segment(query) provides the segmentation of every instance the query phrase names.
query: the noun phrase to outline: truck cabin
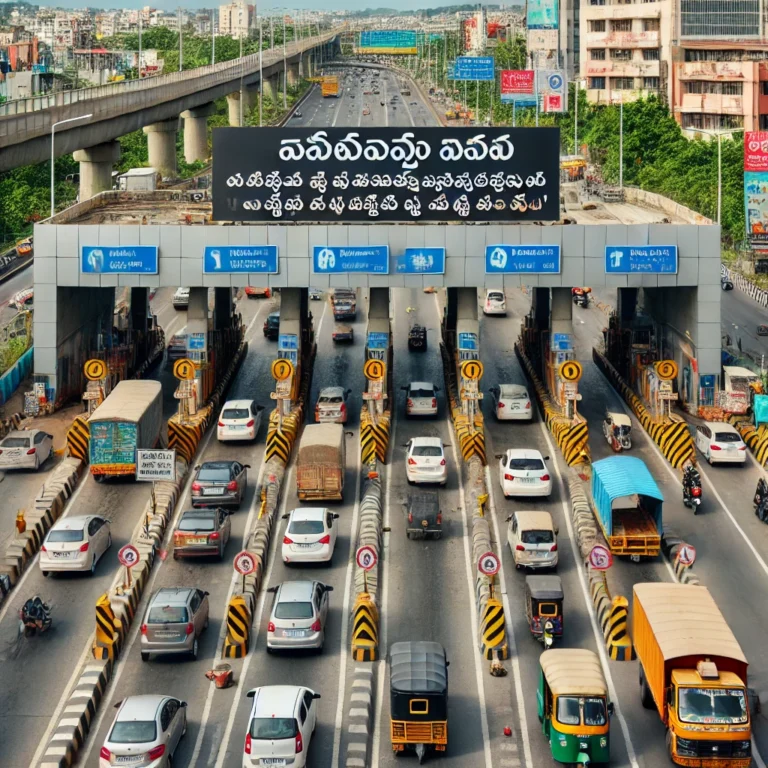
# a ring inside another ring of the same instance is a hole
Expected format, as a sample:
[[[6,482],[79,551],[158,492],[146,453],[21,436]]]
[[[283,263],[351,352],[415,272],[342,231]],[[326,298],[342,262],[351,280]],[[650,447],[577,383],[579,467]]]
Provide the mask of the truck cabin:
[[[749,721],[749,706],[747,694],[743,682],[736,673],[720,669],[715,661],[709,659],[698,661],[694,669],[673,669],[670,677],[672,684],[667,690],[667,704],[670,709],[674,709],[678,720],[683,723],[733,725],[747,725]],[[728,659],[717,659],[722,664],[727,665]],[[675,666],[682,660],[672,660]]]

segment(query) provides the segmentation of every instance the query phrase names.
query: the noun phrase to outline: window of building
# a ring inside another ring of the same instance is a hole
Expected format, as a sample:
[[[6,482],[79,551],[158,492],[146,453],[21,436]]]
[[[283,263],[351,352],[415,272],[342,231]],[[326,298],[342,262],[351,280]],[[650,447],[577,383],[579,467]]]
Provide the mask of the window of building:
[[[658,61],[660,57],[659,49],[643,49],[643,61]]]
[[[590,32],[606,32],[606,24],[605,20],[590,20],[589,25],[590,23]]]
[[[617,20],[611,20],[611,30],[614,32],[632,32],[632,19],[619,19]]]
[[[684,84],[685,93],[698,94],[737,95],[743,95],[743,83],[739,82],[723,82],[701,81],[685,81]]]
[[[768,95],[768,81],[761,81],[760,84],[761,91],[761,95]]]
[[[632,49],[611,49],[611,59],[616,60],[626,61],[630,61],[632,57]]]
[[[722,90],[723,95],[743,95],[743,82],[721,82]]]
[[[660,86],[660,81],[659,77],[643,77],[643,89],[648,90],[658,91]]]
[[[602,61],[606,59],[606,49],[590,49],[590,58],[593,60],[600,60]]]
[[[768,115],[762,114],[759,117],[759,124],[760,130],[768,130]]]
[[[652,32],[660,30],[660,19],[644,19],[643,22],[643,32]]]
[[[621,77],[619,78],[612,78],[612,89],[617,90],[634,90],[634,78],[630,77]]]
[[[719,50],[687,49],[686,47],[684,57],[686,62],[707,61],[732,62],[747,61],[765,61],[765,52],[762,50],[747,50],[743,49],[729,50]]]
[[[680,0],[681,36],[686,37],[717,38],[742,37],[758,37],[760,33],[760,0]]]
[[[604,90],[606,87],[606,77],[593,77],[589,79],[589,88],[597,90]]]
[[[590,0],[590,5],[595,6],[601,6],[605,5],[605,0]]]
[[[702,113],[683,113],[683,117],[682,124],[684,129],[689,128],[698,128],[708,130],[715,130],[741,128],[743,127],[743,115],[733,115]]]

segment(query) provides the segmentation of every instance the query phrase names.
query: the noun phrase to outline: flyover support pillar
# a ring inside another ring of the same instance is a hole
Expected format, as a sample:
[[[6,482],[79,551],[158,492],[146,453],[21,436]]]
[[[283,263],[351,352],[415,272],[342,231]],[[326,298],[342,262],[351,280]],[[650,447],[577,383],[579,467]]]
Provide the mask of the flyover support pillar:
[[[143,131],[147,135],[149,164],[160,172],[162,176],[174,176],[176,172],[176,136],[178,129],[178,119],[173,119],[152,124],[144,127]]]
[[[575,358],[573,339],[573,305],[571,288],[553,287],[551,291],[551,314],[550,321],[549,350],[543,350],[544,359],[548,360],[547,371],[547,383],[551,392],[563,408],[567,416],[572,417],[575,412],[575,384],[571,383],[567,385],[559,378],[558,371],[560,364]]]
[[[197,161],[204,161],[210,156],[207,133],[207,118],[215,112],[214,103],[210,103],[181,112],[183,121],[184,143],[184,153],[186,162],[191,164]]]
[[[298,85],[300,78],[299,66],[298,63],[290,63],[287,70],[288,84],[289,87],[294,87]]]
[[[279,76],[275,74],[264,79],[263,88],[263,95],[273,103],[277,103],[278,99],[277,97],[279,82]]]
[[[231,327],[232,323],[232,317],[234,313],[233,290],[229,287],[216,287],[214,290],[214,321],[213,319],[214,330],[222,330]]]
[[[80,184],[79,189],[79,198],[81,202],[91,198],[103,191],[112,190],[112,175],[113,165],[120,160],[120,144],[116,141],[111,141],[73,152],[73,159],[79,163]]]
[[[243,115],[246,116],[258,105],[258,86],[251,88],[247,88],[227,95],[228,113],[229,123],[230,127],[241,127],[240,120],[240,108],[241,100],[244,100],[243,107]]]
[[[187,357],[200,365],[205,365],[208,361],[207,347],[208,329],[208,288],[202,287],[191,287],[187,312]],[[197,406],[202,406],[204,393],[201,379],[204,373],[201,368],[196,372],[197,386]]]
[[[132,287],[130,304],[131,308],[131,329],[146,334],[148,329],[148,320],[150,312],[149,301],[149,289],[145,287]]]

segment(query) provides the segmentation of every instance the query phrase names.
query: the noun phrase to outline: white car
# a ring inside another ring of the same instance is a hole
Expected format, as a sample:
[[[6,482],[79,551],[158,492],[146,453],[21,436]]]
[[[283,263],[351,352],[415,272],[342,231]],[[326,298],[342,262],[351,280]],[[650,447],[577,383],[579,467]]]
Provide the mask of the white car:
[[[217,427],[217,440],[222,441],[256,440],[261,424],[264,407],[255,404],[254,400],[234,400],[225,402],[219,417]]]
[[[441,438],[437,437],[421,437],[411,439],[406,445],[406,474],[409,484],[439,483],[444,486],[447,481],[448,474],[444,448]]]
[[[438,415],[438,403],[437,394],[440,389],[430,382],[417,381],[410,383],[407,387],[403,387],[406,393],[406,405],[405,414],[407,418],[418,416],[421,417],[430,417]]]
[[[242,768],[262,768],[266,766],[289,766],[293,768],[305,768],[311,739],[317,722],[317,701],[321,696],[308,688],[286,685],[271,685],[249,690],[246,696],[253,699],[244,745]]]
[[[487,289],[485,299],[483,306],[483,313],[486,315],[497,315],[506,316],[506,303],[504,291],[496,289]]]
[[[740,433],[731,425],[723,422],[706,422],[696,428],[696,445],[698,449],[706,458],[710,464],[721,463],[745,463],[746,459],[747,448],[741,437]]]
[[[554,524],[550,513],[546,511],[517,511],[508,518],[507,542],[512,554],[516,569],[555,569],[558,563],[557,528]]]
[[[498,420],[533,420],[533,409],[531,400],[527,389],[523,386],[515,384],[502,384],[498,387],[493,387],[489,390],[492,399],[494,414]]]
[[[513,496],[550,496],[552,489],[552,479],[545,463],[550,457],[543,457],[539,451],[530,449],[509,449],[505,454],[499,457],[499,475],[501,488],[505,498]]]
[[[186,287],[178,287],[172,298],[172,305],[175,309],[179,310],[188,308],[190,299],[190,288]]]
[[[41,547],[39,562],[41,572],[46,576],[53,572],[66,571],[89,571],[93,574],[100,559],[111,546],[112,542],[110,523],[103,517],[96,515],[88,515],[63,518],[56,522],[45,538]]]
[[[348,416],[348,409],[346,401],[352,390],[341,387],[327,387],[320,390],[315,408],[315,419],[316,423],[338,423],[343,424],[347,422]]]
[[[0,442],[0,470],[19,469],[32,469],[37,470],[46,462],[53,452],[53,436],[41,430],[13,430]]]
[[[282,544],[282,559],[285,564],[312,562],[331,563],[336,543],[339,515],[323,507],[304,507],[295,509],[282,517],[288,521]]]

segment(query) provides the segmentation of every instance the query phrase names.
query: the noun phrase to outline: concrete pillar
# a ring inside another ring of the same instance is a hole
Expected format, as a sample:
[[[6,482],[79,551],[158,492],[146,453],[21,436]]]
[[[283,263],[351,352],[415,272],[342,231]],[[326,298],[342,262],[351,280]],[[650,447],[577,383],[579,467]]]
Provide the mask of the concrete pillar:
[[[531,290],[532,315],[534,319],[536,327],[540,330],[548,330],[550,319],[550,297],[548,288],[533,287]]]
[[[178,129],[178,118],[145,126],[143,130],[148,138],[148,145],[149,165],[159,171],[163,177],[176,176],[176,136]]]
[[[131,326],[132,330],[146,333],[148,326],[148,319],[150,311],[149,302],[149,289],[145,287],[132,287],[130,304],[131,308]]]
[[[638,288],[620,288],[617,289],[617,305],[616,309],[620,327],[630,327],[636,311],[638,294]]]
[[[208,288],[202,287],[191,287],[187,315],[187,347],[188,357],[196,362],[204,362],[208,360],[207,349],[208,315]],[[197,391],[198,397],[198,405],[202,405],[204,395],[202,383],[199,379],[202,374],[200,370],[195,374],[198,381]]]
[[[73,152],[73,158],[80,164],[79,169],[80,179],[79,186],[80,202],[87,200],[103,191],[112,190],[112,175],[113,165],[120,160],[120,144],[116,141],[110,141]]]
[[[212,102],[186,111],[182,112],[184,139],[184,155],[187,163],[206,160],[210,155],[207,134],[207,118],[215,112],[215,106]]]
[[[299,82],[300,76],[299,71],[299,67],[298,63],[289,63],[287,72],[288,82],[289,87],[295,87]]]
[[[250,88],[244,88],[243,91],[238,91],[231,94],[227,95],[228,111],[229,123],[230,127],[240,127],[240,102],[244,97],[243,112],[246,115],[258,106],[258,86]]]
[[[263,85],[263,95],[273,103],[277,103],[278,100],[279,76],[275,74],[265,78]]]
[[[220,330],[230,328],[234,311],[233,292],[230,287],[214,287],[214,330]]]
[[[572,316],[573,306],[571,288],[553,287],[551,290],[551,326],[552,332],[563,333],[572,333]]]
[[[305,66],[305,73],[308,78],[314,77],[314,73],[315,69],[314,64],[314,55],[311,53],[306,56],[304,60]]]

